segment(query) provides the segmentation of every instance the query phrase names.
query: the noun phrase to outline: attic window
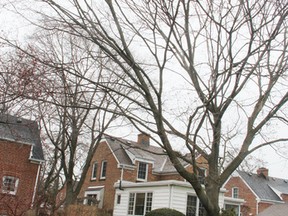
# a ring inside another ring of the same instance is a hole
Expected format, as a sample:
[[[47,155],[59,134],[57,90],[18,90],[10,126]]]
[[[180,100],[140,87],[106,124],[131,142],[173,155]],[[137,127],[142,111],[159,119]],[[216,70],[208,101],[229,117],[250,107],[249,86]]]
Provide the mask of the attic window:
[[[19,180],[20,179],[12,176],[3,176],[2,183],[2,193],[7,193],[13,195],[15,195],[17,192]]]
[[[233,189],[232,187],[232,197],[235,198],[239,198],[239,188],[238,187],[234,187]]]
[[[138,167],[138,169],[137,180],[144,181],[147,179],[148,164],[143,162],[139,162]]]
[[[106,179],[107,164],[107,161],[102,161],[101,172],[101,174],[100,179]]]

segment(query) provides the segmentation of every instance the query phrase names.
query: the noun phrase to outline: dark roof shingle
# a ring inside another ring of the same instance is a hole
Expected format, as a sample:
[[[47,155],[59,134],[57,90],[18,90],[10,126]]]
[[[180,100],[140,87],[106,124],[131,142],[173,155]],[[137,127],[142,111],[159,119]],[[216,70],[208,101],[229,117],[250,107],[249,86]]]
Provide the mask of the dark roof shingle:
[[[31,158],[31,159],[40,160],[44,160],[44,158],[42,146],[40,136],[40,132],[38,128],[38,124],[34,121],[29,120],[22,118],[21,118],[6,114],[0,114],[0,139],[5,140],[16,142],[18,143],[32,145],[33,147]]]

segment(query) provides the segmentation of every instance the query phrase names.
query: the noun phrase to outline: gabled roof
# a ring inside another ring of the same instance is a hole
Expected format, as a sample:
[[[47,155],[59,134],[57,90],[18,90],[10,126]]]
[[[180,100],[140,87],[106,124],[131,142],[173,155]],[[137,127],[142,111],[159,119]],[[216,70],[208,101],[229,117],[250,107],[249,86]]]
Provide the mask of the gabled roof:
[[[258,175],[258,174],[249,173],[242,171],[238,171],[238,172],[240,176],[257,196],[262,200],[278,202],[281,202],[282,200],[280,195],[283,194],[288,194],[288,182],[284,179],[276,178],[267,176],[267,177],[262,174]]]
[[[153,164],[153,171],[160,174],[174,172],[176,172],[176,170],[166,154],[161,147],[154,146],[150,145],[142,145],[132,141],[120,138],[113,137],[105,134],[105,139],[111,150],[115,156],[119,164],[124,165],[131,166],[135,166],[135,161],[145,161],[149,163]],[[183,161],[182,162],[184,166],[189,164]]]
[[[257,215],[258,216],[282,216],[287,215],[288,209],[288,204],[286,203],[284,204],[276,204],[269,207],[262,212]]]
[[[10,141],[16,142],[16,143],[32,145],[33,146],[32,150],[31,159],[43,161],[44,159],[42,146],[40,136],[40,132],[38,128],[38,124],[34,121],[29,120],[22,118],[21,118],[6,114],[0,114],[0,139]]]

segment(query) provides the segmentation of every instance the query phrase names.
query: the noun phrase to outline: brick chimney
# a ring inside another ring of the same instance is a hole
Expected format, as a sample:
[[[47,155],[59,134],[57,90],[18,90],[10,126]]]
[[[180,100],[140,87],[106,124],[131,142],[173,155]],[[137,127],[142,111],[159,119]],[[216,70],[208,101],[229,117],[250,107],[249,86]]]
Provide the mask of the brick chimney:
[[[257,169],[257,174],[258,176],[262,174],[265,178],[268,178],[269,174],[268,176],[269,172],[269,170],[267,168],[263,167]]]
[[[145,133],[140,133],[142,134],[138,134],[138,139],[137,143],[141,145],[148,146],[150,145],[150,135]]]

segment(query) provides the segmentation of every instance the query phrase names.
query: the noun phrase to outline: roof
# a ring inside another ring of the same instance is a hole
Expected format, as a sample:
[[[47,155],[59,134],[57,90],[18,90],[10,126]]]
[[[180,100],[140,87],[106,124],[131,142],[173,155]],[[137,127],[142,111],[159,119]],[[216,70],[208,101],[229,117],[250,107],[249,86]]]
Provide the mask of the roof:
[[[142,145],[132,141],[120,138],[113,137],[105,134],[105,139],[108,145],[109,145],[119,164],[129,166],[135,166],[135,161],[144,161],[153,164],[153,171],[160,174],[177,172],[175,168],[169,159],[167,154],[163,150],[161,147],[150,145]],[[181,161],[184,167],[189,164],[187,162]]]
[[[277,178],[271,177],[266,177],[262,174],[259,175],[257,174],[248,173],[243,171],[238,171],[239,175],[261,200],[271,201],[278,202],[282,202],[281,196],[279,195],[284,194],[288,194],[288,181],[284,179]]]
[[[262,212],[257,215],[258,216],[280,216],[287,215],[288,209],[288,204],[286,203],[284,204],[275,204],[269,207]]]
[[[31,159],[38,160],[44,160],[43,151],[40,137],[40,133],[37,122],[14,116],[6,114],[0,114],[0,139],[5,140],[12,141],[18,143],[30,145],[33,145]]]

